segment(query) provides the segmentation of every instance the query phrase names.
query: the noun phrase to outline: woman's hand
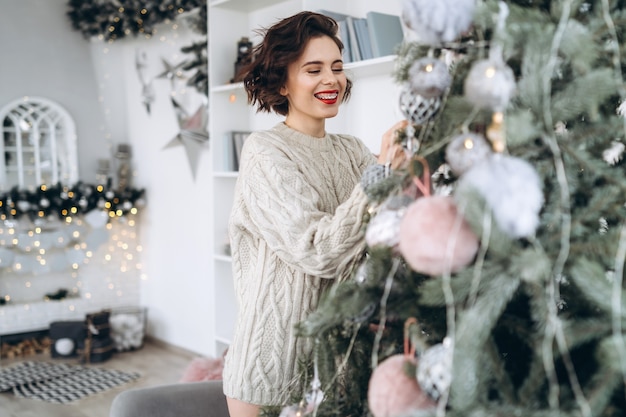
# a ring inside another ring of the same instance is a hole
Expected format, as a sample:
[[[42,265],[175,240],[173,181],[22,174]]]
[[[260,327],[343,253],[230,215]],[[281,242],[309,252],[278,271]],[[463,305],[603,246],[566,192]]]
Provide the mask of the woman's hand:
[[[381,145],[381,151],[378,157],[378,163],[384,165],[389,163],[392,169],[402,166],[406,159],[406,153],[401,144],[395,142],[397,137],[396,131],[402,130],[406,128],[408,124],[408,120],[399,121],[383,134]]]

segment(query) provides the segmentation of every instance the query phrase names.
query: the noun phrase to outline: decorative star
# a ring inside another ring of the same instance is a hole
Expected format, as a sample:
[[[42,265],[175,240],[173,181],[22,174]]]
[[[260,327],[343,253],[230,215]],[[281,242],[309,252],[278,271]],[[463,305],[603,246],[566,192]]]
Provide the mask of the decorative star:
[[[158,78],[168,78],[172,83],[176,79],[184,79],[186,78],[182,70],[183,65],[187,62],[183,61],[175,65],[173,65],[163,58],[161,59],[166,69],[155,77]]]
[[[195,181],[201,151],[202,151],[209,139],[207,127],[208,123],[208,112],[206,104],[202,104],[190,118],[183,108],[172,98],[172,103],[176,111],[180,128],[180,132],[162,149],[170,148],[181,145],[184,146],[187,157],[192,173],[193,178]]]

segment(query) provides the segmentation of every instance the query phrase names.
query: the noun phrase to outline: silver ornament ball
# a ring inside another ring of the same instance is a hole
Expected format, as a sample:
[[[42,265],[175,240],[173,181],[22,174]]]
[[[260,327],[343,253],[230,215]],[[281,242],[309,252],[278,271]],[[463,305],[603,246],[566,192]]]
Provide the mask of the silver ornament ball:
[[[455,40],[464,32],[468,30],[471,26],[475,5],[475,0],[403,0],[402,9],[402,19],[406,26],[415,32],[421,44],[433,46],[437,46],[444,42],[451,42]]]
[[[413,63],[409,70],[409,82],[413,92],[420,95],[425,98],[432,98],[441,96],[447,90],[451,83],[451,77],[448,68],[441,60],[431,57],[423,57]]]
[[[497,111],[501,111],[505,109],[515,93],[516,85],[513,71],[505,63],[498,60],[488,59],[475,62],[465,80],[464,87],[464,93],[467,99],[478,107]]]
[[[367,167],[363,172],[360,183],[363,189],[366,193],[371,190],[372,187],[386,178],[387,174],[384,166],[379,164],[372,164]]]
[[[455,136],[448,145],[446,149],[446,160],[452,172],[457,175],[461,175],[478,163],[485,160],[492,152],[491,146],[483,136],[475,133],[466,133]]]

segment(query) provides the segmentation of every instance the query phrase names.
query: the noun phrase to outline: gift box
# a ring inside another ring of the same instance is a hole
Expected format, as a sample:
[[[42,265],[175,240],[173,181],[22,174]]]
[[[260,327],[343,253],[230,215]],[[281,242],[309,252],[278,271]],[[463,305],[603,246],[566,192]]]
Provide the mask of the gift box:
[[[86,336],[84,340],[84,344],[79,347],[78,351],[81,356],[83,361],[87,363],[94,362],[102,362],[108,360],[113,354],[115,347],[111,334],[110,320],[111,310],[104,310],[87,314],[85,320],[86,332]]]
[[[78,356],[78,348],[83,344],[86,337],[86,327],[84,321],[58,321],[50,323],[49,332],[49,336],[51,341],[50,352],[52,358],[68,358]]]
[[[101,338],[91,338],[87,337],[77,348],[78,355],[80,355],[83,361],[87,363],[97,363],[106,361],[111,358],[115,350],[115,345],[113,339],[109,336]]]
[[[86,314],[85,321],[88,330],[90,335],[95,338],[106,338],[110,336],[111,331],[110,320],[111,310],[102,310],[102,311],[91,313]]]
[[[111,357],[115,350],[115,344],[111,336],[110,316],[111,312],[109,309],[86,314],[85,319],[81,321],[58,321],[50,324],[49,332],[49,336],[51,340],[51,357],[56,358],[64,358],[79,357],[84,362],[102,362],[107,360]]]

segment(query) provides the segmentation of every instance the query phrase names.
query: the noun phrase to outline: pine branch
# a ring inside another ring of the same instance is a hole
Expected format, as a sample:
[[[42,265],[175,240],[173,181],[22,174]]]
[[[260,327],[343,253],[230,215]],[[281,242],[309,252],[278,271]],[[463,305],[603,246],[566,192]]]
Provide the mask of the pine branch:
[[[454,364],[450,403],[454,409],[465,409],[476,401],[477,397],[486,397],[488,388],[484,385],[486,381],[481,381],[479,375],[482,368],[482,362],[486,360],[485,351],[485,346],[489,340],[489,336],[520,284],[519,279],[503,274],[493,279],[482,294],[478,298],[475,305],[462,312],[459,316],[455,338]]]
[[[606,271],[601,265],[581,256],[574,264],[571,270],[571,276],[576,286],[580,288],[581,293],[598,309],[610,317],[612,313],[612,307],[611,303],[612,295],[612,289]],[[622,294],[621,303],[623,305],[621,319],[626,321],[626,294]]]

